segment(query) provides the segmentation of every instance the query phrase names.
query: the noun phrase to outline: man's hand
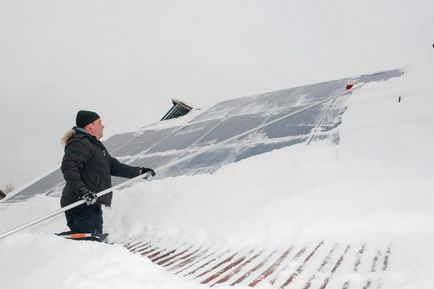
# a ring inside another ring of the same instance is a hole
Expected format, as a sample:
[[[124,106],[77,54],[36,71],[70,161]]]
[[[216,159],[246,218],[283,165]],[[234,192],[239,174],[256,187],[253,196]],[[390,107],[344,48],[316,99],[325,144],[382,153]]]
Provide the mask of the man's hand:
[[[155,171],[153,169],[149,168],[142,167],[139,172],[140,175],[148,173],[153,177],[156,175]]]
[[[85,201],[86,205],[90,206],[95,204],[97,200],[97,194],[93,192],[86,189],[82,189],[81,192],[82,192],[80,198]]]

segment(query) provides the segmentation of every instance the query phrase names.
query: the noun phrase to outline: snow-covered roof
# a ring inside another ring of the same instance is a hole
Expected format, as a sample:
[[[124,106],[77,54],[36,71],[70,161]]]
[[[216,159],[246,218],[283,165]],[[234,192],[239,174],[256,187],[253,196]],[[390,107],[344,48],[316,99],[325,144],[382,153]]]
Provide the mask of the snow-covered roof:
[[[107,144],[114,153],[122,151],[122,140],[127,139],[132,151],[137,150],[137,155],[116,155],[132,163],[145,159],[149,162],[150,153],[157,155],[171,155],[185,169],[192,163],[186,152],[200,156],[204,151],[227,150],[240,159],[245,148],[277,143],[285,144],[284,148],[268,151],[259,149],[242,160],[232,159],[227,164],[218,159],[206,159],[185,175],[181,170],[170,170],[169,161],[156,166],[161,177],[150,182],[141,182],[115,192],[112,208],[104,208],[104,227],[114,245],[64,240],[52,234],[66,229],[65,220],[60,217],[0,240],[0,271],[4,273],[1,284],[6,288],[201,288],[203,284],[228,288],[234,286],[264,288],[329,288],[333,289],[366,288],[431,288],[434,283],[432,250],[434,210],[432,188],[434,184],[432,171],[434,139],[430,133],[434,127],[431,72],[433,64],[423,69],[409,69],[403,76],[400,70],[343,80],[338,83],[328,82],[291,90],[302,91],[291,104],[297,109],[287,109],[288,117],[266,124],[273,109],[263,113],[272,102],[262,102],[262,110],[255,110],[248,100],[258,104],[258,98],[284,95],[287,90],[220,103],[207,110],[197,110],[183,118],[155,124],[108,140]],[[63,184],[55,182],[46,186],[44,191],[19,195],[10,201],[0,203],[0,226],[2,231],[32,220],[59,207],[58,199],[46,194],[57,195]],[[227,136],[216,135],[214,145],[199,142],[228,119],[241,120],[246,116],[265,116],[260,126],[256,124],[239,131],[219,130]],[[306,91],[320,91],[323,86],[336,88],[340,93],[316,94],[322,100],[314,101]],[[216,124],[202,135],[193,129],[212,121]],[[202,145],[174,147],[180,139]],[[195,137],[190,140],[177,135],[178,130]],[[299,140],[298,144],[286,144],[288,136]],[[156,149],[166,139],[172,147]],[[311,127],[304,130],[292,130],[292,126]],[[45,180],[32,186],[43,188]],[[273,107],[280,111],[286,109],[277,104]],[[348,83],[353,84],[351,90],[346,89]],[[260,131],[263,138],[255,137]]]

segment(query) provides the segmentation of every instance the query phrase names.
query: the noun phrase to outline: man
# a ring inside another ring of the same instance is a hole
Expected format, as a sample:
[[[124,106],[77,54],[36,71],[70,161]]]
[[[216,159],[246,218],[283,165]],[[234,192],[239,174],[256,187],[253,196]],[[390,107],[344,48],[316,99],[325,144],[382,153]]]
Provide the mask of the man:
[[[134,167],[121,163],[116,159],[110,156],[103,144],[100,141],[103,135],[104,126],[98,114],[91,111],[79,110],[76,116],[76,126],[66,133],[62,140],[65,145],[65,153],[62,160],[61,168],[66,184],[63,190],[62,196],[60,202],[62,208],[81,199],[86,201],[86,203],[65,212],[67,223],[72,232],[87,233],[95,233],[102,234],[103,228],[103,222],[101,205],[110,206],[112,198],[112,193],[97,198],[96,193],[111,187],[111,175],[128,178],[132,178],[148,172],[153,176],[156,176],[154,170],[149,168]]]

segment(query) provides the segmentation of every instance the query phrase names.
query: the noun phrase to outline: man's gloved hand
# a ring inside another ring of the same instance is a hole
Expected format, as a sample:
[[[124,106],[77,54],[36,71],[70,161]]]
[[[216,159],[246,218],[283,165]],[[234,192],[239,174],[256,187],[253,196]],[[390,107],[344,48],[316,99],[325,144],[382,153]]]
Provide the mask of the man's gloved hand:
[[[90,206],[95,204],[97,200],[97,194],[93,192],[86,189],[84,189],[80,190],[81,193],[80,198],[85,201],[86,205]]]
[[[149,172],[152,177],[154,177],[156,174],[154,170],[150,168],[148,168],[142,167],[140,170],[139,174],[141,175]]]

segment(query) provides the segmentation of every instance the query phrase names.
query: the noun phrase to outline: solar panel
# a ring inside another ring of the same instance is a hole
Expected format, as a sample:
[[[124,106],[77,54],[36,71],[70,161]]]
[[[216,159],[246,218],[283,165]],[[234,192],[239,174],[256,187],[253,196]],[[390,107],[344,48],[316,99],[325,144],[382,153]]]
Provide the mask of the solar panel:
[[[344,103],[345,97],[352,92],[346,90],[346,84],[350,83],[358,85],[374,81],[382,81],[403,75],[401,70],[393,70],[354,78],[342,79],[293,88],[220,102],[192,119],[173,127],[153,125],[134,132],[115,135],[104,142],[111,155],[130,165],[152,167],[158,171],[158,178],[190,174],[212,173],[223,166],[249,157],[296,144],[328,138],[338,143],[339,139],[337,128],[341,122],[346,107]],[[21,201],[39,194],[59,196],[64,183],[61,171],[57,170],[7,199],[8,202]],[[115,184],[123,180],[119,178],[113,178]]]

